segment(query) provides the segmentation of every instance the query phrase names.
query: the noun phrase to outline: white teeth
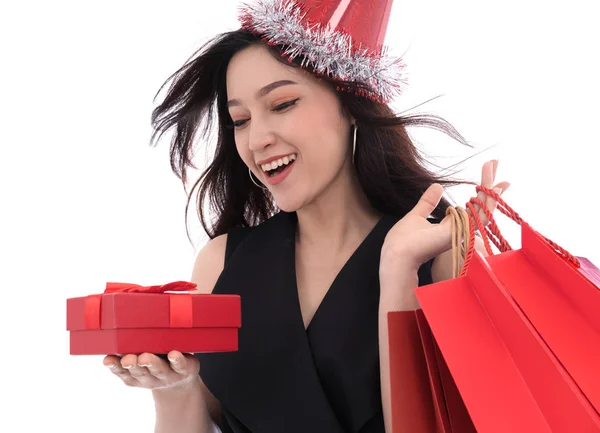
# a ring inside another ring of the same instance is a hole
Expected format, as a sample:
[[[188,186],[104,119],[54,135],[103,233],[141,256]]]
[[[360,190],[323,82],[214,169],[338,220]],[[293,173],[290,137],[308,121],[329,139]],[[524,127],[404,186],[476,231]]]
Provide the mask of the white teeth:
[[[277,160],[264,164],[261,165],[262,170],[266,172],[269,171],[273,170],[285,164],[286,165],[295,160],[296,158],[296,154],[293,154],[286,156]]]

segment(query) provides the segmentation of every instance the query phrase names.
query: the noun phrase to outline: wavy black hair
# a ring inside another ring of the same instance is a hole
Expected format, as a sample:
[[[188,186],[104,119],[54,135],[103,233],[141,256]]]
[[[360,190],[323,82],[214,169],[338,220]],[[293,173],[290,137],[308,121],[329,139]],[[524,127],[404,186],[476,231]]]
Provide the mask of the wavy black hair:
[[[291,67],[298,67],[303,59],[299,57],[290,62],[282,56],[282,47],[268,45],[257,36],[243,29],[221,34],[204,45],[178,70],[167,79],[155,96],[169,83],[168,91],[162,102],[152,111],[151,121],[153,129],[151,145],[157,142],[164,133],[174,128],[174,132],[170,145],[170,159],[172,171],[187,185],[187,168],[196,168],[193,163],[194,147],[200,131],[203,139],[208,137],[216,117],[218,133],[215,151],[211,161],[189,192],[185,213],[186,222],[193,193],[198,188],[196,207],[202,225],[210,238],[226,233],[233,228],[256,225],[267,219],[277,211],[270,193],[254,185],[249,178],[247,167],[237,153],[230,117],[227,107],[226,72],[230,61],[237,52],[255,44],[264,44],[275,58]],[[357,84],[339,81],[326,76],[319,76],[334,89],[343,106],[353,117],[359,126],[357,136],[360,145],[356,149],[355,166],[360,183],[372,206],[380,212],[403,216],[414,206],[424,191],[433,183],[449,186],[471,182],[454,180],[447,175],[437,174],[426,168],[426,161],[408,135],[407,127],[413,126],[433,128],[446,134],[466,146],[472,147],[446,120],[434,115],[395,115],[389,106],[361,96],[356,96]],[[432,215],[442,220],[449,204],[446,199],[442,200]],[[207,217],[207,212],[216,215],[211,219]]]

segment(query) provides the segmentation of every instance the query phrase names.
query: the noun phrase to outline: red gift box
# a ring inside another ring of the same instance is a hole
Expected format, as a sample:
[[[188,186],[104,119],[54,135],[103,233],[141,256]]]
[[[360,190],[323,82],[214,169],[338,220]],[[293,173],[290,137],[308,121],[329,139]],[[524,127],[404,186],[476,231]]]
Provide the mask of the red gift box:
[[[195,289],[196,285],[192,283],[179,281],[159,286],[143,286],[125,283],[107,283],[105,293],[81,297],[67,299],[67,329],[70,333],[70,354],[75,355],[137,354],[145,352],[160,354],[164,354],[174,350],[191,353],[204,352],[221,352],[236,351],[238,347],[238,330],[241,325],[241,306],[240,297],[236,295],[198,294],[181,293]]]

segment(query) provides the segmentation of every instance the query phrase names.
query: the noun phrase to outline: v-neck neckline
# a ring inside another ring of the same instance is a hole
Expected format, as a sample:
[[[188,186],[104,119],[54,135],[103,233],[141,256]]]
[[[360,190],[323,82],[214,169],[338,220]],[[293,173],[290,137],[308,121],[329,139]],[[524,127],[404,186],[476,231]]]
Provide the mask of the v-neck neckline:
[[[291,262],[286,265],[290,267],[292,271],[287,274],[291,276],[291,280],[290,286],[292,289],[295,300],[295,305],[296,315],[299,319],[303,329],[307,335],[311,327],[320,314],[323,309],[323,305],[333,296],[332,292],[338,284],[341,277],[349,270],[351,265],[359,254],[365,247],[368,242],[379,230],[386,219],[386,214],[382,215],[378,221],[352,253],[335,276],[316,309],[311,319],[306,327],[304,325],[304,319],[302,313],[298,289],[298,285],[296,267],[296,235],[298,222],[296,213],[290,213],[291,225],[291,254],[287,254]]]
[[[382,412],[378,388],[377,314],[379,301],[378,272],[380,249],[385,235],[398,218],[386,214],[377,222],[338,272],[308,325],[304,326],[297,288],[296,269],[296,215],[283,212],[248,232],[229,259],[213,290],[213,294],[237,294],[241,297],[242,325],[238,332],[239,351],[198,355],[203,366],[203,378],[207,386],[231,415],[231,419],[253,431],[278,432],[285,431],[290,419],[296,419],[293,431],[312,431],[315,425],[330,433],[357,432],[370,420]],[[346,359],[355,347],[360,347],[364,356]],[[339,368],[339,361],[343,360],[345,368]]]

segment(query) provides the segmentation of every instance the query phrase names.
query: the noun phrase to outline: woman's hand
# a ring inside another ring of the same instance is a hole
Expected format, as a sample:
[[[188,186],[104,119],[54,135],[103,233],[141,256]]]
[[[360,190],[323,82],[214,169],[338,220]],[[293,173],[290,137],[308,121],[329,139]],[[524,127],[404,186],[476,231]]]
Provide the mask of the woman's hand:
[[[109,368],[111,372],[119,377],[126,385],[154,390],[169,389],[183,389],[199,378],[199,362],[194,356],[176,351],[170,351],[167,361],[154,354],[144,353],[138,356],[131,354],[120,357],[113,355],[106,356],[103,361],[104,365]]]
[[[424,193],[415,207],[391,228],[386,237],[381,251],[380,275],[394,272],[400,268],[403,272],[417,272],[420,266],[431,259],[451,249],[451,223],[450,216],[443,219],[440,224],[432,224],[427,219],[438,205],[444,192],[442,185],[432,184]],[[484,164],[482,171],[482,181],[481,185],[492,189],[500,194],[507,189],[510,184],[506,182],[499,183],[492,188],[497,168],[497,161],[490,161]],[[493,213],[496,207],[496,201],[481,192],[477,195]],[[484,212],[480,210],[479,215],[484,225],[489,222]]]
[[[484,164],[482,168],[482,175],[481,186],[491,189],[495,192],[500,195],[508,189],[511,183],[504,181],[493,186],[498,168],[498,160],[493,160]],[[477,196],[492,213],[495,211],[497,204],[496,200],[488,196],[483,192],[478,192]],[[481,210],[479,205],[475,204],[474,207],[478,210],[478,214],[483,226],[486,226],[489,222],[487,215]],[[467,213],[471,216],[471,211],[467,208]]]

